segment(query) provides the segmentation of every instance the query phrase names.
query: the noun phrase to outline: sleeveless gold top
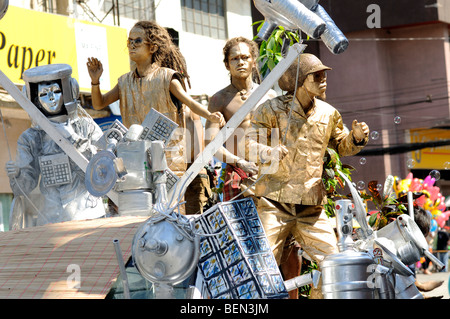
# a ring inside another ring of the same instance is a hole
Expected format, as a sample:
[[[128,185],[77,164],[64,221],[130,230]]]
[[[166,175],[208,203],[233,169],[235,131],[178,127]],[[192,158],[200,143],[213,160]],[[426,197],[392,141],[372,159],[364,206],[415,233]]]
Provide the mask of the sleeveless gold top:
[[[128,128],[133,124],[142,124],[149,111],[153,108],[164,115],[179,125],[178,129],[174,133],[171,140],[166,147],[166,158],[170,169],[179,176],[182,176],[186,169],[185,148],[185,131],[184,106],[180,102],[178,108],[175,104],[170,92],[170,84],[173,78],[179,79],[184,88],[184,83],[179,73],[171,69],[162,67],[156,67],[151,73],[144,77],[139,77],[135,70],[121,76],[118,80],[120,104],[120,108],[123,124]]]

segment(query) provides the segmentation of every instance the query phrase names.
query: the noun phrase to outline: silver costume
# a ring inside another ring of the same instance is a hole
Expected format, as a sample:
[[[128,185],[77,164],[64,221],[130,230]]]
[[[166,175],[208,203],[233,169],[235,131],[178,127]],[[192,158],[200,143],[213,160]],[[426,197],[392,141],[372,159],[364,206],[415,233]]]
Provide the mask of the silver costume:
[[[67,221],[98,218],[105,215],[105,209],[101,199],[93,196],[87,192],[84,181],[84,173],[62,150],[44,130],[32,122],[32,127],[23,132],[19,138],[17,144],[16,162],[7,162],[6,168],[10,181],[10,185],[15,197],[23,196],[27,197],[39,184],[40,191],[43,198],[42,204],[39,208],[34,205],[38,210],[35,225],[40,225]],[[72,70],[70,66],[65,64],[52,64],[33,68],[25,71],[23,77],[26,84],[24,90],[28,98],[40,109],[63,136],[81,153],[88,159],[97,151],[93,145],[102,135],[102,131],[77,103],[78,85],[75,79],[71,77]],[[13,214],[24,214],[26,213],[13,210]],[[21,227],[34,226],[29,224],[17,226]]]

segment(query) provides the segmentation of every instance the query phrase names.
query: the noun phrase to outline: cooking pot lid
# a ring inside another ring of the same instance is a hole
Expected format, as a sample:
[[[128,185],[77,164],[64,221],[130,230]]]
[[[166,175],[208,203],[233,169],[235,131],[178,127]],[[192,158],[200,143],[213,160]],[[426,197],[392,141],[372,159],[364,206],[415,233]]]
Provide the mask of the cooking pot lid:
[[[85,179],[85,183],[86,187],[90,194],[99,197],[106,195],[114,186],[118,178],[115,168],[114,163],[115,155],[109,151],[100,151],[90,160],[86,170]]]

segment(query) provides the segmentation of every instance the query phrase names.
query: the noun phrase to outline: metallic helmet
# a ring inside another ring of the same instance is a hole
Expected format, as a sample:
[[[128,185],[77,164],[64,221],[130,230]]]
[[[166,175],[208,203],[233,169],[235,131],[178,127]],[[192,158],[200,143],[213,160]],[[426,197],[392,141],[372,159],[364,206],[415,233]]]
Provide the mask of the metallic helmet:
[[[298,68],[298,82],[297,86],[300,88],[308,75],[320,71],[327,70],[331,70],[331,68],[324,65],[315,55],[307,53],[302,53],[300,57],[293,62],[286,71],[280,78],[278,82],[279,87],[284,91],[291,93],[295,92],[295,86],[296,80],[297,70]]]
[[[2,19],[6,13],[9,5],[9,1],[7,0],[0,0],[0,19]]]
[[[76,112],[77,106],[77,100],[79,93],[79,86],[77,80],[71,77],[72,69],[70,65],[66,64],[49,64],[28,69],[23,72],[23,80],[25,81],[24,92],[33,103],[42,110],[42,106],[37,101],[39,84],[51,82],[55,82],[58,83],[62,92],[63,100],[65,108],[63,112],[72,115]],[[52,117],[55,114],[51,114]]]

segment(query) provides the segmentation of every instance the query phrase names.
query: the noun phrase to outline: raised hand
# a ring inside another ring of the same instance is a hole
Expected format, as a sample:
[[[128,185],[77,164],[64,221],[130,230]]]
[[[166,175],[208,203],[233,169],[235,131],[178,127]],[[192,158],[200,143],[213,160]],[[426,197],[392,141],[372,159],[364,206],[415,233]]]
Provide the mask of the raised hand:
[[[365,139],[369,134],[370,131],[368,125],[364,122],[357,122],[356,118],[352,123],[352,133],[355,140],[358,143]]]
[[[94,85],[98,84],[101,76],[103,72],[103,67],[101,62],[96,58],[90,57],[92,58],[88,58],[87,66],[89,75],[91,77],[91,81]]]

